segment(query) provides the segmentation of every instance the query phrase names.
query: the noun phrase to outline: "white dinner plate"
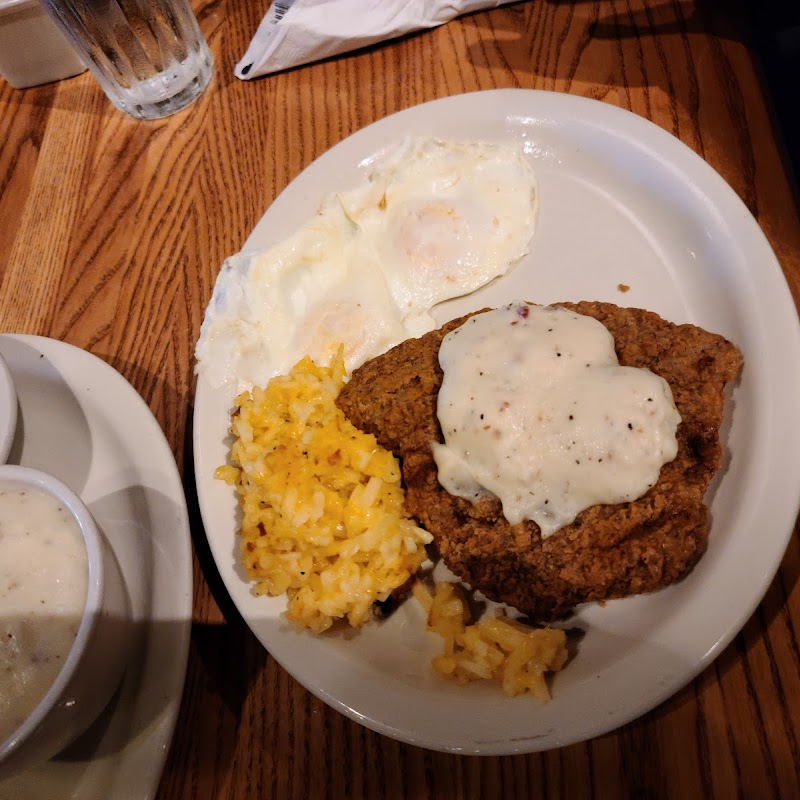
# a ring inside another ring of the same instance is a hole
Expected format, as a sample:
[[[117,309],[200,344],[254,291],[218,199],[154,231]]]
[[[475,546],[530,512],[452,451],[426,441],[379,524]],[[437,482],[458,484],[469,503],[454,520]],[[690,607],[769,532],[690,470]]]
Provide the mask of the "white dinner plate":
[[[417,106],[381,120],[347,138],[309,166],[273,203],[244,246],[262,247],[284,237],[311,216],[328,193],[360,184],[374,159],[407,135],[522,142],[539,178],[539,214],[532,252],[506,275],[472,295],[437,307],[435,315],[439,323],[471,310],[521,299],[539,302],[597,300],[650,309],[677,323],[690,322],[726,336],[743,351],[746,367],[731,397],[724,429],[725,463],[709,494],[712,523],[708,551],[692,573],[679,584],[650,595],[582,607],[567,625],[585,630],[574,659],[552,682],[553,699],[544,706],[527,697],[507,698],[496,685],[453,685],[433,675],[428,660],[438,647],[437,636],[425,632],[422,610],[411,600],[385,623],[372,624],[353,637],[317,637],[292,630],[282,618],[283,599],[253,597],[238,565],[233,489],[213,478],[214,468],[227,460],[226,432],[233,393],[198,381],[194,423],[196,484],[207,538],[225,584],[242,615],[271,655],[307,688],[335,708],[371,728],[410,743],[445,751],[497,754],[542,750],[593,737],[634,719],[672,695],[713,660],[752,614],[778,568],[797,514],[800,493],[800,337],[797,314],[779,264],[753,217],[721,176],[681,142],[645,119],[603,103],[568,95],[526,90],[500,90],[456,96]]]
[[[19,398],[19,420],[9,462],[45,470],[64,482],[83,499],[116,554],[130,596],[135,638],[133,653],[118,691],[98,721],[76,742],[52,761],[0,783],[0,800],[149,800],[155,796],[176,721],[183,688],[191,626],[192,568],[188,514],[182,484],[171,449],[149,408],[128,382],[107,363],[80,348],[48,338],[23,335],[0,335],[0,352],[12,373]]]

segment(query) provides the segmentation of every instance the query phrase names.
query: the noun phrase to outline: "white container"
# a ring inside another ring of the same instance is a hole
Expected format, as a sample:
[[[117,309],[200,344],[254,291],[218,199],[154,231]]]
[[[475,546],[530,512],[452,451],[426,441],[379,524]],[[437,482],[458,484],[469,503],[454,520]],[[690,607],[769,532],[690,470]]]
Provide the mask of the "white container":
[[[44,10],[36,0],[0,0],[0,74],[14,87],[20,89],[55,81],[82,73],[87,68]]]
[[[13,378],[4,359],[0,355],[0,464],[6,462],[12,447],[17,427],[18,401]]]
[[[48,494],[58,500],[72,515],[81,530],[86,550],[88,570],[88,589],[76,637],[67,657],[50,688],[26,719],[9,737],[0,743],[0,782],[10,775],[46,760],[69,744],[97,718],[120,682],[129,654],[132,627],[129,596],[118,564],[112,550],[81,499],[57,478],[38,470],[14,465],[1,465],[0,470],[0,485],[27,488]]]

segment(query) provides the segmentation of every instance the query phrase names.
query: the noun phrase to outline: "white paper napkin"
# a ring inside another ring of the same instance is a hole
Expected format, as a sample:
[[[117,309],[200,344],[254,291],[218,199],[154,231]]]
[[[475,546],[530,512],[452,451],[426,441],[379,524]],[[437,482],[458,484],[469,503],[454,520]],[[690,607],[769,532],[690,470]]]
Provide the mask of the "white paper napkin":
[[[264,17],[245,54],[235,69],[235,76],[245,80],[319,60],[400,36],[421,29],[435,27],[463,14],[502,5],[513,0],[275,0]]]

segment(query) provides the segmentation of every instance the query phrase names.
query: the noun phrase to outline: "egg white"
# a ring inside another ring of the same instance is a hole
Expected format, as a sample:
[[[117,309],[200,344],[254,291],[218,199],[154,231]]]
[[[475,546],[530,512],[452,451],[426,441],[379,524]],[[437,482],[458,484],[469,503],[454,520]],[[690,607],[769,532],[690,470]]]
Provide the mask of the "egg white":
[[[233,384],[240,390],[263,384],[276,375],[286,374],[305,354],[326,365],[342,343],[348,372],[407,338],[420,335],[436,327],[429,311],[439,302],[468,293],[504,273],[529,250],[535,222],[537,199],[535,176],[520,147],[504,144],[407,139],[374,165],[365,185],[326,198],[318,213],[285,240],[260,252],[242,252],[227,259],[220,270],[196,346],[197,370],[214,387]]]

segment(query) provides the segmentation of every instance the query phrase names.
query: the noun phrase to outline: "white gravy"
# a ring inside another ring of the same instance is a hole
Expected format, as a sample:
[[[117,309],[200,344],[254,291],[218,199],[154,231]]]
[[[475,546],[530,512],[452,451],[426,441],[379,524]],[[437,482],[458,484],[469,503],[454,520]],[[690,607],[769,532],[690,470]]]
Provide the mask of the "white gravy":
[[[64,663],[75,640],[86,600],[88,585],[87,555],[81,530],[71,513],[55,498],[44,492],[16,486],[0,486],[0,743],[9,738],[46,694]]]
[[[476,501],[488,492],[501,499],[505,518],[512,524],[533,519],[545,538],[572,522],[581,511],[593,505],[630,502],[642,496],[657,480],[661,467],[677,455],[676,431],[680,418],[667,381],[648,370],[619,366],[610,332],[596,319],[561,308],[538,307],[523,302],[476,315],[443,339],[438,358],[445,375],[438,397],[438,416],[446,443],[432,445],[440,483],[449,493]]]

